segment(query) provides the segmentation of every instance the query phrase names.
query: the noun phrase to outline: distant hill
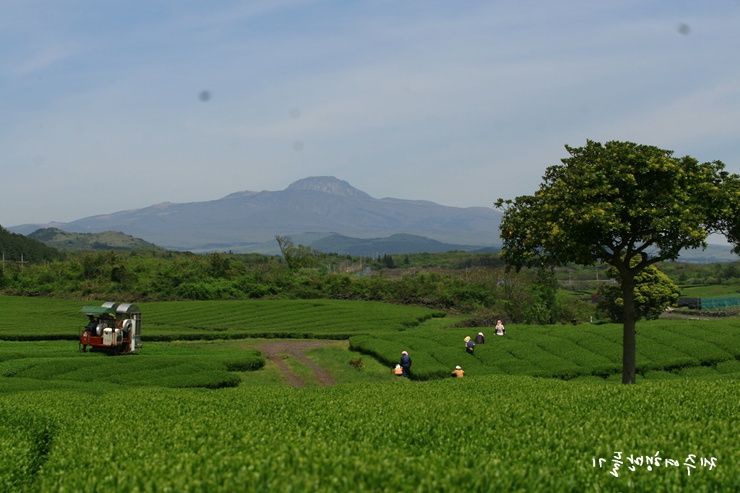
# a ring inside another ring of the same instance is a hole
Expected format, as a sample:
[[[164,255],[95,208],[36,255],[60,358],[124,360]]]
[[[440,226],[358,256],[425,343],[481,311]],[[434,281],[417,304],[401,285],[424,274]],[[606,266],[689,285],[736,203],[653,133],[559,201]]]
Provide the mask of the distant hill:
[[[421,236],[406,234],[397,234],[379,238],[361,238],[351,237],[334,233],[319,233],[314,232],[288,235],[293,243],[310,247],[315,250],[326,253],[336,253],[344,255],[363,256],[376,256],[386,254],[425,253],[436,253],[452,251],[467,251],[485,253],[493,253],[498,251],[499,247],[484,247],[445,243]],[[261,242],[234,244],[206,244],[202,248],[191,250],[197,253],[203,253],[211,251],[230,251],[234,253],[258,253],[268,255],[280,255],[280,250],[276,240]]]
[[[475,246],[450,244],[417,235],[403,234],[396,234],[382,238],[371,238],[365,239],[349,237],[337,234],[331,234],[308,244],[313,249],[327,253],[336,253],[355,256],[376,256],[386,254],[424,253],[438,253],[456,250],[471,251],[480,248]]]
[[[20,261],[35,262],[52,260],[57,259],[62,257],[61,253],[57,250],[48,246],[43,243],[28,237],[18,234],[13,233],[0,226],[0,253],[6,261]]]
[[[734,262],[740,260],[740,256],[732,252],[732,246],[728,245],[719,245],[709,244],[706,249],[702,249],[682,250],[677,260],[680,262],[693,263],[715,263]]]
[[[78,251],[101,250],[129,251],[148,250],[161,250],[161,248],[153,244],[123,233],[112,231],[107,231],[99,233],[70,233],[57,228],[42,228],[30,234],[28,238],[36,240],[61,251]]]
[[[334,177],[310,177],[295,182],[282,191],[236,192],[216,200],[190,203],[163,203],[144,208],[88,217],[67,223],[23,225],[14,227],[11,231],[28,234],[42,227],[55,226],[66,231],[90,233],[114,230],[123,232],[170,249],[207,250],[215,245],[222,250],[249,248],[273,240],[276,234],[292,236],[310,231],[329,235],[333,233],[360,238],[379,238],[401,233],[421,236],[445,243],[490,246],[500,244],[498,230],[501,214],[491,207],[449,207],[426,201],[391,198],[375,198]]]

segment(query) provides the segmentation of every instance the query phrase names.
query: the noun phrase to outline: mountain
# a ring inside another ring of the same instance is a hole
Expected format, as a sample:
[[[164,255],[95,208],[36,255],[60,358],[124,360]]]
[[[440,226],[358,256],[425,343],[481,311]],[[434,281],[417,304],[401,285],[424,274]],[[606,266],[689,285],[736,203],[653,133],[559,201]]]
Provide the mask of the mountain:
[[[372,199],[369,195],[351,186],[348,182],[332,177],[309,177],[297,181],[288,186],[286,190],[301,191],[309,191],[326,193],[338,196],[366,199]]]
[[[316,250],[327,253],[336,253],[355,256],[369,256],[373,257],[384,254],[425,253],[437,253],[458,250],[470,251],[479,248],[470,246],[449,244],[417,235],[403,234],[397,234],[382,238],[371,238],[365,239],[349,237],[337,234],[331,234],[306,245]]]
[[[161,248],[153,244],[126,234],[114,231],[107,231],[99,233],[70,233],[57,228],[42,228],[27,236],[61,251],[115,250],[122,251],[161,250]]]
[[[60,252],[38,241],[19,234],[13,233],[0,226],[0,250],[5,261],[21,261],[34,262],[52,260],[62,258]]]
[[[460,208],[440,205],[433,202],[392,198],[375,198],[343,181],[334,177],[310,177],[294,182],[282,191],[243,191],[230,194],[217,200],[187,203],[162,203],[145,208],[87,217],[67,223],[55,223],[55,227],[71,232],[91,233],[114,230],[138,237],[155,244],[174,249],[204,250],[207,245],[219,245],[218,249],[225,250],[235,247],[272,241],[276,234],[292,236],[308,231],[327,234],[335,233],[360,238],[379,238],[401,233],[423,236],[444,243],[489,246],[499,244],[498,229],[501,214],[491,208],[481,207]],[[13,231],[28,234],[44,225],[23,225],[12,228]]]

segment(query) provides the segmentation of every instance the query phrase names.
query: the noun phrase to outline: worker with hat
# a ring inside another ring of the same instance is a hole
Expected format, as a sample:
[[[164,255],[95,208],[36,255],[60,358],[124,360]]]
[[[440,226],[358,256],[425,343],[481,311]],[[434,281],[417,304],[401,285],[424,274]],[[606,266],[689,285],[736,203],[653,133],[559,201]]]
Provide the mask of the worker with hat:
[[[470,354],[474,354],[474,350],[476,345],[474,341],[468,336],[467,335],[464,339],[466,352]]]
[[[412,362],[410,357],[407,351],[402,351],[400,361],[399,363],[402,369],[402,375],[408,378],[410,377],[410,373]]]
[[[461,366],[457,365],[454,370],[453,370],[451,375],[456,378],[463,378],[464,374],[464,372]]]

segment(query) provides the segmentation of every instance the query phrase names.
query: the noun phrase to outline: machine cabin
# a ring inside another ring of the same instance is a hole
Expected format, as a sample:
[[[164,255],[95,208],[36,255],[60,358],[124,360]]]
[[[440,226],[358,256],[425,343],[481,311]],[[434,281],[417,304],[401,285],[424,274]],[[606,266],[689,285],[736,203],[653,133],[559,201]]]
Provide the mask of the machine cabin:
[[[136,304],[107,302],[99,306],[84,306],[81,311],[88,317],[88,323],[81,331],[79,341],[80,348],[84,353],[89,346],[92,351],[103,351],[113,354],[134,353],[141,348],[141,312]]]

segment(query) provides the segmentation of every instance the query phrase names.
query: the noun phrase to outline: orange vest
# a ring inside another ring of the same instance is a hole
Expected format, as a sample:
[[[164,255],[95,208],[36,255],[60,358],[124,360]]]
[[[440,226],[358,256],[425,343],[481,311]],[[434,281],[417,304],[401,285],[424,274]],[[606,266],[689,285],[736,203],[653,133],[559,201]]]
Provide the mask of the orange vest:
[[[452,373],[454,377],[458,378],[462,378],[464,375],[464,370],[457,370],[457,369],[452,372]]]
[[[396,368],[394,368],[393,371],[394,375],[403,375],[403,369],[400,367]]]

